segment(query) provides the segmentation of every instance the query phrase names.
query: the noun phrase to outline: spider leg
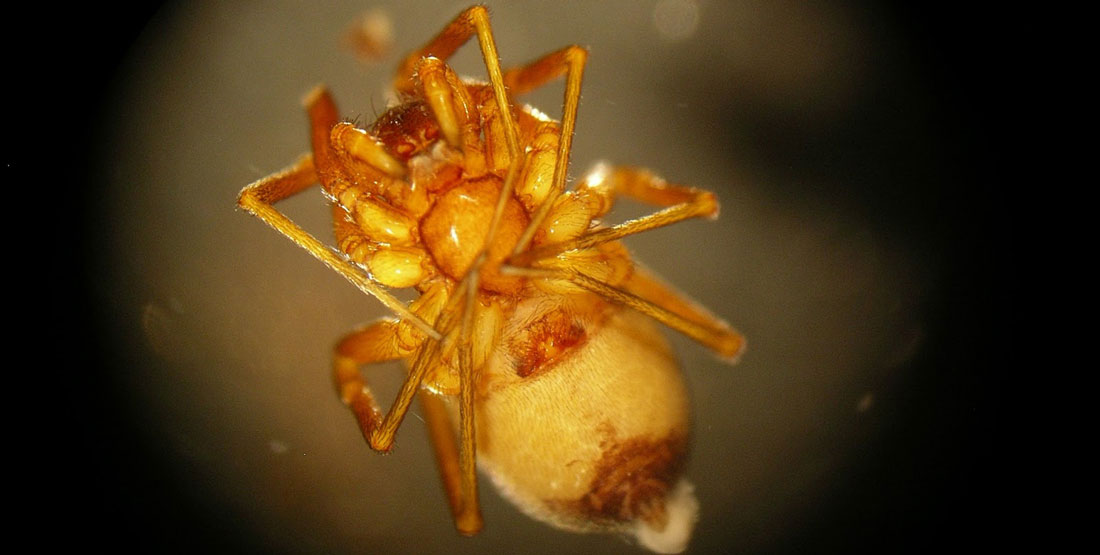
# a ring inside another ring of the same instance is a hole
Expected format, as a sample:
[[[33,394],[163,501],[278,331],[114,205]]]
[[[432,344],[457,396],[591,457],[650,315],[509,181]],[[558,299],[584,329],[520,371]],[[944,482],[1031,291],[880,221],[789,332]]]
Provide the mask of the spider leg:
[[[399,300],[382,287],[363,274],[361,270],[341,255],[333,251],[276,209],[273,204],[316,184],[317,180],[311,157],[306,154],[293,166],[264,178],[244,188],[238,198],[238,206],[254,215],[307,251],[319,260],[343,276],[365,293],[376,298],[403,320],[408,321],[430,336],[438,338],[439,334],[428,324],[414,314]]]
[[[474,395],[475,381],[472,342],[470,336],[473,330],[473,317],[476,305],[477,273],[476,268],[471,274],[465,292],[465,300],[459,336],[459,366],[461,383],[459,412],[460,418],[460,458],[462,503],[459,516],[456,517],[456,524],[461,531],[465,526],[474,528],[463,533],[472,534],[480,530],[481,520],[477,487]]]
[[[598,295],[611,302],[631,308],[649,316],[709,348],[730,362],[735,362],[745,344],[743,336],[728,326],[725,322],[711,316],[704,311],[699,311],[696,303],[668,288],[662,288],[659,282],[648,283],[645,287],[637,287],[640,293],[656,293],[655,299],[668,306],[663,306],[652,300],[644,298],[624,288],[575,270],[510,267],[509,273],[535,278],[566,281]]]
[[[429,299],[446,294],[444,284],[440,283],[435,290],[426,291],[421,298],[429,301],[417,307],[422,314],[433,319],[445,335],[443,342],[420,338],[419,344],[409,344],[419,338],[407,336],[402,323],[384,320],[351,333],[338,344],[334,358],[335,381],[341,398],[354,414],[362,432],[372,449],[387,453],[392,447],[395,434],[408,410],[413,398],[418,392],[427,417],[434,449],[457,529],[466,536],[476,534],[482,527],[477,488],[474,416],[474,359],[485,357],[486,353],[476,353],[471,333],[483,334],[494,329],[492,318],[475,322],[474,314],[476,302],[471,280],[467,279],[442,304]],[[413,361],[405,381],[384,418],[359,371],[359,365],[408,357]],[[438,397],[420,389],[428,370],[439,366],[452,346],[456,347],[459,371],[459,435],[457,443],[446,409]]]
[[[393,432],[386,433],[387,429],[396,430],[404,416],[413,395],[408,394],[408,400],[402,401],[404,391],[415,378],[415,372],[410,372],[400,393],[384,418],[359,369],[361,365],[399,359],[409,356],[415,350],[418,362],[430,354],[432,341],[424,341],[412,351],[402,347],[398,337],[399,324],[391,320],[382,320],[352,332],[343,338],[334,349],[333,368],[335,385],[341,399],[353,413],[365,438],[373,449],[387,453],[393,445]],[[417,381],[411,392],[414,394],[419,385]],[[421,371],[428,365],[420,363]]]
[[[531,267],[540,261],[597,247],[636,233],[665,226],[694,217],[715,217],[718,211],[718,204],[713,192],[672,184],[642,168],[601,166],[587,176],[576,191],[591,198],[591,215],[595,217],[607,212],[611,207],[617,195],[668,208],[612,227],[586,232],[575,238],[540,246],[514,256],[509,260],[510,272],[567,281],[617,303],[631,307],[650,316],[710,348],[727,359],[734,360],[744,347],[744,338],[726,323],[711,314],[694,301],[671,288],[644,270],[636,270],[622,283],[612,283],[581,272],[562,268],[550,269]]]
[[[420,82],[422,96],[427,102],[447,144],[463,153],[463,166],[466,172],[476,175],[484,171],[485,163],[484,155],[481,145],[481,114],[466,85],[444,61],[434,57],[426,57],[420,59],[416,67]]]
[[[432,327],[410,311],[406,306],[383,287],[373,281],[345,257],[335,252],[276,209],[274,204],[296,194],[325,179],[326,165],[321,165],[321,170],[315,167],[314,160],[328,162],[333,155],[329,140],[330,129],[335,122],[335,109],[327,95],[322,90],[320,94],[311,94],[307,99],[314,146],[314,156],[305,155],[291,167],[266,177],[245,187],[238,195],[238,206],[256,216],[347,279],[365,293],[376,298],[403,320],[409,322],[431,337],[438,339],[442,337]]]
[[[416,87],[414,76],[421,59],[425,57],[435,57],[445,61],[461,46],[472,37],[476,35],[498,106],[510,108],[500,110],[508,137],[507,142],[510,154],[513,158],[519,154],[520,150],[496,47],[492,32],[488,11],[485,6],[475,5],[463,11],[443,29],[440,33],[421,48],[408,54],[400,66],[394,80],[394,89],[400,93],[412,93]]]
[[[339,122],[334,125],[330,134],[330,143],[333,149],[338,155],[357,160],[380,173],[379,177],[386,176],[399,178],[405,175],[406,169],[404,165],[392,156],[381,142],[353,124],[346,122]]]
[[[467,101],[468,93],[449,66],[440,59],[433,57],[425,57],[420,59],[417,65],[417,72],[421,85],[421,92],[433,114],[447,143],[454,148],[463,148],[462,128],[473,115],[475,119],[478,114],[470,114],[471,102]]]
[[[402,343],[399,323],[392,320],[382,320],[349,333],[335,346],[333,363],[335,384],[341,399],[353,413],[364,437],[373,449],[386,453],[392,446],[393,434],[385,432],[395,421],[398,426],[409,406],[413,394],[405,395],[406,390],[416,394],[424,371],[429,365],[422,362],[431,358],[439,350],[426,344],[439,345],[434,340],[423,341],[419,347],[410,348]],[[477,508],[476,491],[472,503],[468,502],[471,498],[464,485],[465,461],[461,461],[450,419],[442,400],[436,395],[420,390],[419,396],[427,421],[435,455],[448,497],[457,529],[464,534],[475,534],[481,529],[481,517]],[[384,418],[360,370],[361,365],[401,359],[410,356],[414,351],[418,351],[417,359],[389,413]]]
[[[426,372],[434,360],[438,362],[439,342],[425,339],[415,350],[414,361],[397,397],[384,417],[359,371],[359,364],[385,361],[411,354],[402,352],[398,347],[392,347],[388,343],[396,344],[397,324],[391,321],[383,321],[349,334],[337,347],[334,357],[334,374],[337,388],[342,400],[353,412],[362,432],[372,449],[381,452],[388,452],[392,447],[396,431],[402,422]]]
[[[555,200],[563,191],[568,168],[572,142],[576,121],[584,69],[587,58],[587,51],[579,46],[570,46],[561,50],[551,53],[524,66],[510,69],[504,77],[506,84],[515,88],[516,94],[532,90],[564,74],[566,79],[562,115],[562,123],[553,177],[549,192],[537,211],[532,215],[530,223],[512,253],[519,253],[526,249],[550,210]]]
[[[663,210],[610,227],[585,233],[575,239],[541,246],[513,256],[509,263],[519,266],[526,266],[537,260],[551,257],[564,252],[589,248],[634,234],[665,226],[695,217],[715,218],[719,209],[715,195],[709,191],[683,186],[669,184],[663,179],[647,170],[629,167],[610,168],[602,166],[587,176],[577,190],[589,192],[599,206],[594,210],[593,217],[606,213],[613,203],[616,195],[622,195],[651,204],[669,206]]]
[[[711,331],[709,343],[703,342],[731,362],[735,362],[745,348],[745,340],[743,336],[696,301],[666,283],[647,269],[635,266],[634,271],[623,286],[625,290],[688,321],[693,322]]]
[[[521,95],[534,90],[547,84],[557,78],[572,72],[583,72],[583,68],[588,52],[582,47],[575,45],[571,45],[545,55],[524,65],[510,68],[504,71],[504,80],[507,87],[513,95]]]
[[[343,338],[334,349],[333,363],[334,381],[340,398],[352,411],[364,436],[374,449],[384,451],[389,449],[387,445],[384,449],[375,445],[372,437],[382,419],[376,402],[359,369],[360,365],[399,359],[410,354],[403,352],[397,340],[397,323],[391,320],[382,320],[352,332]]]
[[[476,504],[464,503],[463,476],[458,447],[448,411],[442,398],[422,390],[418,396],[421,402],[422,411],[428,424],[429,434],[444,487],[457,529],[466,536],[476,534],[482,527],[481,516]]]
[[[470,334],[477,333],[480,339],[486,322],[476,319],[479,328],[475,328],[477,270],[473,269],[464,278],[439,314],[437,324],[446,335],[443,341],[443,357],[447,358],[451,348],[455,348],[459,373],[459,431],[457,453],[449,420],[439,406],[431,406],[439,399],[428,399],[426,395],[421,395],[431,419],[429,423],[437,458],[451,505],[457,530],[466,535],[476,534],[482,527],[478,496],[476,468],[476,450],[474,410],[475,380],[475,357],[484,356],[476,351]],[[418,357],[406,385],[414,379],[414,374],[421,373],[415,378],[418,385],[424,374],[418,369],[420,362]],[[405,400],[400,394],[396,404]],[[437,356],[437,364],[442,363]]]

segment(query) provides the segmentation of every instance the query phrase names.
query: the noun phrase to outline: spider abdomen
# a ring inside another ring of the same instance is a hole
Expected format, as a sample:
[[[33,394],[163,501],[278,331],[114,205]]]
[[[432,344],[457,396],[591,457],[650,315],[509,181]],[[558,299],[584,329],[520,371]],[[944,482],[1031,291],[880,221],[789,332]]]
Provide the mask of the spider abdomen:
[[[631,310],[610,307],[605,322],[588,326],[586,339],[549,368],[525,378],[514,372],[515,356],[506,349],[497,350],[483,379],[491,384],[477,402],[478,463],[508,498],[533,517],[570,530],[635,532],[639,527],[659,534],[670,528],[690,532],[691,524],[671,520],[694,519],[693,511],[680,512],[667,506],[681,479],[689,432],[689,402],[682,376],[667,344],[651,320]],[[689,494],[688,505],[694,508],[694,497]]]

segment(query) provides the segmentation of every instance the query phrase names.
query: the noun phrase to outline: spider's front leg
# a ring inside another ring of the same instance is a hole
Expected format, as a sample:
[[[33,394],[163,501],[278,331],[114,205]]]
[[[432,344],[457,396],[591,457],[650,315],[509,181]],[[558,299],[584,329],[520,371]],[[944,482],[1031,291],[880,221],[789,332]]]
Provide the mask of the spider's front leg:
[[[442,338],[434,328],[409,310],[406,305],[364,274],[362,270],[343,256],[335,252],[274,207],[276,203],[308,189],[320,181],[326,181],[335,166],[333,160],[334,156],[329,137],[337,119],[335,106],[329,94],[321,87],[308,94],[305,103],[309,115],[314,154],[304,156],[291,167],[266,177],[245,187],[238,195],[238,206],[254,215],[344,277],[362,291],[376,298],[403,320],[415,326],[424,333],[437,340]]]
[[[446,61],[464,44],[471,38],[476,36],[498,106],[511,107],[505,85],[487,8],[480,5],[475,5],[463,11],[453,20],[435,37],[421,48],[408,54],[398,70],[394,80],[394,88],[398,93],[407,94],[414,92],[417,87],[414,77],[422,58],[433,57]],[[510,110],[501,110],[508,138],[508,147],[511,159],[521,154]]]

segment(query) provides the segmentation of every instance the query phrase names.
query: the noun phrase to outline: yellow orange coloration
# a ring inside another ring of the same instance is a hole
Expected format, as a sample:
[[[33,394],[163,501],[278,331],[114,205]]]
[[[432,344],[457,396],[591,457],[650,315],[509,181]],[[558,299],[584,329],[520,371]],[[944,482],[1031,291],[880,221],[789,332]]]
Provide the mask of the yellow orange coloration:
[[[468,237],[475,237],[484,232],[487,222],[491,221],[496,202],[500,195],[502,183],[493,177],[467,181],[438,196],[432,209],[421,221],[421,232],[425,243],[442,271],[457,280],[466,274],[481,250],[480,242],[469,241]],[[488,264],[481,276],[481,288],[498,293],[519,293],[525,281],[517,277],[501,276],[497,269],[514,247],[528,223],[529,217],[520,203],[513,198],[507,198],[496,239],[487,249]]]
[[[712,193],[670,183],[642,168],[601,166],[567,191],[565,179],[587,52],[573,45],[513,69],[501,70],[486,10],[478,5],[463,12],[424,47],[406,56],[393,83],[402,100],[365,129],[339,120],[332,97],[320,86],[306,97],[313,149],[295,165],[243,189],[238,203],[386,305],[396,315],[351,332],[335,348],[334,375],[340,399],[351,409],[370,447],[386,453],[415,396],[420,399],[457,529],[471,535],[482,528],[475,467],[479,465],[505,496],[530,515],[565,530],[627,533],[655,552],[678,552],[687,547],[698,505],[682,473],[690,434],[688,397],[678,366],[654,322],[664,323],[732,361],[743,349],[744,339],[720,319],[634,265],[619,238],[691,218],[717,216],[717,201]],[[272,205],[319,182],[333,206],[336,253],[285,217]],[[383,414],[360,370],[364,364],[405,359],[408,371],[402,390]],[[565,76],[562,122],[554,121],[513,98]],[[444,61],[473,36],[481,48],[490,82],[458,78]],[[662,207],[650,215],[611,227],[599,220],[623,196]],[[385,289],[414,287],[421,295],[406,306]]]
[[[580,339],[585,344],[566,355],[557,352],[527,376],[515,371],[512,360],[524,356],[524,350],[500,349],[486,369],[488,388],[477,410],[479,455],[483,467],[505,495],[534,516],[571,530],[619,529],[638,518],[663,520],[661,501],[679,477],[689,431],[687,394],[672,354],[651,321],[633,311],[611,310],[606,322],[585,324],[593,336]],[[530,315],[520,315],[505,328],[506,344],[514,345]],[[542,298],[530,299],[521,310],[546,310],[548,306]],[[618,475],[615,471],[626,466],[629,470]]]

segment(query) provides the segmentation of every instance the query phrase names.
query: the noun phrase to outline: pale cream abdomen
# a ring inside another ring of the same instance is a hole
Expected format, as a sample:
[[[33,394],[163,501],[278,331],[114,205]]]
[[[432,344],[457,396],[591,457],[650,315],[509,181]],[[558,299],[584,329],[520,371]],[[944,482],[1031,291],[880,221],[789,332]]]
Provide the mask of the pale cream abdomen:
[[[581,531],[631,531],[643,520],[649,528],[662,531],[669,519],[664,502],[680,480],[689,432],[689,402],[681,374],[666,342],[651,320],[630,310],[618,310],[600,328],[590,331],[586,342],[554,366],[528,378],[517,377],[505,352],[496,354],[490,369],[496,387],[478,402],[477,427],[478,462],[502,492],[528,514],[563,528]]]

